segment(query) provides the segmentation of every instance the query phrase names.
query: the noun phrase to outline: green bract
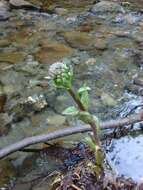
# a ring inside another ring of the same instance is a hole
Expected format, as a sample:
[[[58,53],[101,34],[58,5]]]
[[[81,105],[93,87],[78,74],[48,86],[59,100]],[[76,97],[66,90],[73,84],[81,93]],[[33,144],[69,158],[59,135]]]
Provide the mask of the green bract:
[[[78,118],[85,123],[88,124],[94,121],[94,119],[92,115],[88,112],[84,111],[80,111],[78,114]]]
[[[90,89],[85,83],[83,86],[79,88],[78,93],[78,97],[79,95],[80,100],[83,105],[86,111],[87,109],[88,111],[89,101],[88,92]]]
[[[93,116],[95,124],[96,124],[97,136],[99,137],[101,132],[100,123],[99,119],[97,118],[99,117]]]
[[[76,116],[78,115],[79,111],[76,107],[72,106],[67,108],[61,113],[65,115]]]
[[[61,88],[70,89],[72,84],[73,76],[73,71],[71,67],[69,66],[68,66],[62,62],[59,62],[52,64],[49,70],[50,77],[53,79],[54,84],[57,88]]]

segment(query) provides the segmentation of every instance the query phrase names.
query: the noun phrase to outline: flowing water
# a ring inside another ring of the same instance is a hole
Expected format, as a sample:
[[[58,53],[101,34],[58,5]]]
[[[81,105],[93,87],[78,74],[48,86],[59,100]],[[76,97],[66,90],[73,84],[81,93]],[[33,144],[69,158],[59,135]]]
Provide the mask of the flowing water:
[[[90,111],[102,120],[125,116],[129,114],[138,111],[143,103],[142,94],[142,86],[134,85],[133,80],[137,77],[143,80],[142,66],[143,62],[143,14],[140,6],[125,4],[115,6],[112,11],[109,11],[108,6],[102,5],[100,11],[93,6],[93,2],[70,1],[62,2],[56,4],[52,4],[43,12],[19,9],[17,10],[13,9],[9,20],[0,22],[0,117],[1,121],[0,128],[0,148],[15,142],[29,136],[45,133],[70,126],[74,125],[78,125],[79,122],[70,118],[65,118],[61,113],[64,109],[73,103],[65,92],[56,90],[52,87],[47,79],[49,66],[53,63],[58,61],[62,61],[73,66],[75,75],[74,85],[75,89],[85,82],[91,87],[90,96]],[[143,180],[142,169],[143,157],[141,153],[143,149],[142,138],[142,134],[134,136],[127,136],[113,140],[109,148],[109,154],[114,163],[117,167],[119,175],[124,175],[138,181]],[[13,165],[7,160],[9,167],[8,176],[13,177],[17,176],[11,167],[15,167],[19,176],[25,176],[25,180],[30,179],[30,175],[36,175],[44,170],[47,171],[52,171],[59,166],[59,162],[47,157],[33,157],[33,154],[18,152],[9,157]],[[76,135],[70,137],[61,139],[59,142],[69,147],[71,142],[76,142],[85,135]],[[0,186],[7,182],[7,177],[3,176],[4,179],[0,181]],[[36,145],[31,148],[41,148],[42,145]],[[137,4],[142,6],[142,2]],[[4,175],[0,173],[0,177]]]

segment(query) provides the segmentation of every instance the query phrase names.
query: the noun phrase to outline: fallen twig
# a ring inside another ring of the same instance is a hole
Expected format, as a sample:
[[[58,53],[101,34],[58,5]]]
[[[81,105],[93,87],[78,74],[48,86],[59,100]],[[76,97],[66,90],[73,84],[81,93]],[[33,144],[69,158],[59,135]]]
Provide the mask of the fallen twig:
[[[35,136],[31,137],[28,137],[18,142],[12,144],[0,150],[0,159],[1,159],[9,155],[10,154],[15,152],[25,147],[35,144],[44,142],[62,137],[72,135],[77,133],[81,133],[91,131],[91,130],[90,126],[86,125],[82,126],[74,127],[65,128],[67,129],[62,129],[52,132],[45,134]],[[143,111],[137,114],[134,114],[129,117],[128,117],[121,119],[113,120],[102,122],[101,123],[101,129],[109,129],[116,128],[131,124],[138,122],[143,121]]]

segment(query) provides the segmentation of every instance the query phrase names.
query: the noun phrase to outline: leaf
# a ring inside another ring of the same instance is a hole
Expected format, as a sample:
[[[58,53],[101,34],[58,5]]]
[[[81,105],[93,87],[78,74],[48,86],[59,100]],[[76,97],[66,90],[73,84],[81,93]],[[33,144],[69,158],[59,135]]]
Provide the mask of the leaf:
[[[85,109],[88,110],[89,102],[88,91],[83,91],[81,96],[80,99]]]
[[[91,150],[95,152],[96,148],[96,145],[92,140],[90,136],[89,136],[84,139],[85,143],[89,146]]]
[[[86,85],[85,83],[83,86],[79,88],[78,93],[79,94],[83,93],[82,92],[91,90],[91,88],[87,86]]]
[[[88,110],[89,102],[88,91],[91,89],[87,86],[86,85],[85,83],[80,89],[79,87],[78,94],[78,95],[82,103],[86,110]]]
[[[97,133],[98,137],[101,133],[100,122],[98,118],[99,117],[93,116],[95,124],[96,124]]]
[[[84,111],[80,111],[78,114],[78,118],[85,123],[89,124],[89,123],[93,121],[93,116],[88,112]]]
[[[79,111],[76,107],[72,106],[67,108],[62,112],[62,114],[67,115],[75,116],[78,115]]]

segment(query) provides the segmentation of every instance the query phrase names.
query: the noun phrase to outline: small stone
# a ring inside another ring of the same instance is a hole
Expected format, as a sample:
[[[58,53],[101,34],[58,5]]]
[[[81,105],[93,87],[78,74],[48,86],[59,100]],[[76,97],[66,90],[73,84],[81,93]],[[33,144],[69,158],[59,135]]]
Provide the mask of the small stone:
[[[31,75],[36,75],[37,74],[39,70],[36,69],[34,64],[35,64],[35,63],[30,63],[29,65],[28,63],[24,65],[19,68],[18,71],[21,71],[27,73]],[[36,67],[37,65],[37,63],[39,62],[36,62]],[[33,64],[33,65],[32,66],[32,64]]]
[[[143,33],[139,31],[137,31],[135,32],[130,36],[138,43],[142,43],[143,41]]]
[[[143,87],[133,84],[130,84],[126,87],[128,91],[139,96],[143,96]]]
[[[62,16],[62,15],[66,15],[68,12],[68,10],[64,8],[59,8],[61,7],[57,8],[59,7],[55,8],[55,13]]]
[[[125,22],[129,24],[134,24],[141,20],[141,18],[134,15],[135,14],[130,13],[124,16],[124,18]]]
[[[15,176],[16,174],[15,169],[11,162],[8,160],[1,160],[0,163],[0,185],[1,187],[8,183],[10,178]]]
[[[31,61],[27,62],[28,65],[33,66],[38,66],[39,64],[39,62],[37,61]]]
[[[86,62],[87,65],[95,65],[96,63],[96,59],[94,58],[89,58]]]
[[[80,62],[80,57],[74,57],[71,59],[72,63],[75,63],[73,64],[78,65]]]
[[[6,113],[0,113],[0,122],[1,120],[0,126],[4,125],[4,126],[9,124],[10,122],[11,124],[12,119],[13,118]]]
[[[78,31],[83,32],[89,32],[93,30],[94,28],[93,24],[89,22],[85,23],[78,27]]]
[[[71,16],[73,17],[69,17],[65,20],[69,23],[72,23],[76,22],[77,18],[77,16]]]
[[[54,116],[49,116],[47,120],[48,120],[48,124],[50,125],[59,126],[64,125],[66,121],[66,118],[64,116],[58,115],[52,115]]]
[[[37,95],[31,96],[30,95],[26,101],[26,103],[32,104],[34,110],[36,111],[40,111],[45,108],[48,104],[44,96],[42,94],[38,96]]]
[[[95,41],[94,47],[99,50],[103,50],[107,49],[107,43],[106,38],[102,37],[97,37],[96,36]]]
[[[8,84],[10,85],[5,85],[3,88],[4,93],[8,96],[14,94],[16,91],[16,87],[13,87],[15,86]]]
[[[9,124],[11,123],[12,119],[13,118],[7,115],[9,114],[5,113],[1,113],[0,116],[0,122],[1,120],[0,125],[0,136],[2,136],[8,134],[8,133],[10,126]]]
[[[129,31],[121,30],[116,30],[115,32],[111,32],[114,34],[119,37],[130,37],[130,32]]]
[[[134,84],[139,86],[143,87],[143,78],[135,77],[133,81]]]
[[[118,103],[108,94],[103,92],[101,95],[101,99],[104,105],[107,106],[111,106],[111,107],[116,105]]]

